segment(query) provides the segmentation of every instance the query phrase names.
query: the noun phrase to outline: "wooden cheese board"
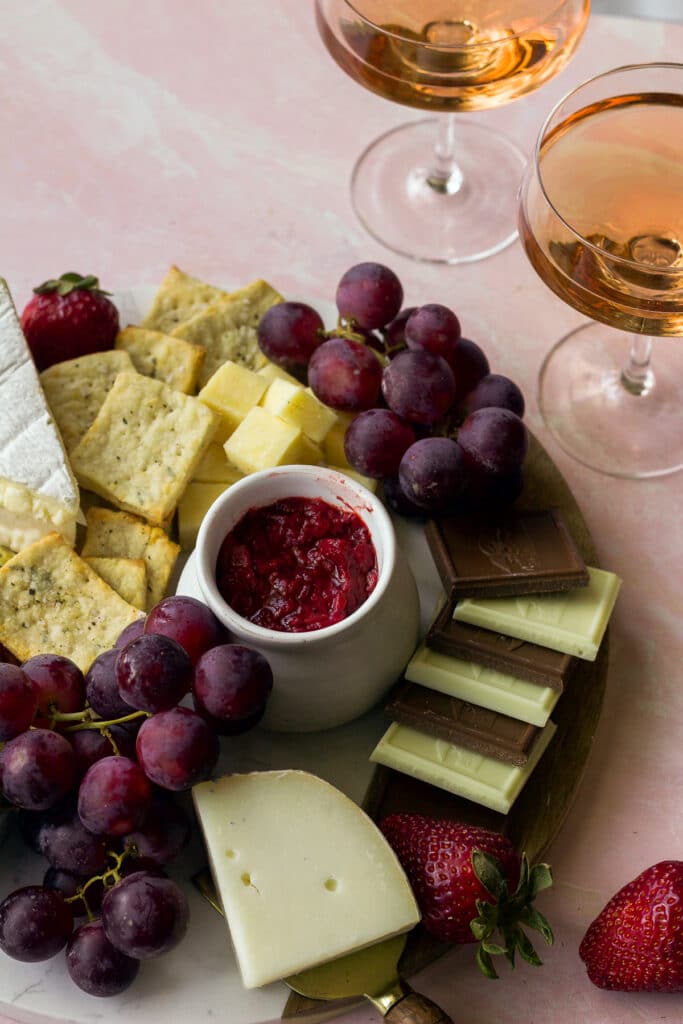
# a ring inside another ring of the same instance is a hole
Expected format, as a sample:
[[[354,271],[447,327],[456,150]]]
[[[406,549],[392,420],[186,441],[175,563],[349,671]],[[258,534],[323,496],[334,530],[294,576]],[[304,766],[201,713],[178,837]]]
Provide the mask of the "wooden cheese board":
[[[289,767],[313,771],[347,793],[378,820],[393,810],[415,810],[463,821],[474,821],[505,832],[534,861],[547,852],[564,821],[577,790],[598,723],[607,677],[609,640],[606,635],[595,663],[582,662],[552,715],[559,729],[535,772],[508,815],[502,816],[383,768],[373,768],[367,758],[387,725],[380,708],[341,728],[315,734],[274,734],[259,729],[224,742],[218,773]],[[196,837],[184,858],[175,865],[172,874],[182,881],[191,906],[191,927],[183,943],[167,956],[145,964],[135,985],[120,997],[97,1001],[77,989],[68,978],[60,955],[44,964],[21,964],[0,955],[0,1012],[27,1024],[113,1022],[124,1018],[128,1024],[162,1024],[182,1016],[190,1020],[219,1015],[233,1024],[262,1024],[279,1019],[314,1022],[348,1010],[349,1004],[322,1004],[291,993],[283,983],[248,992],[242,987],[224,922],[191,885],[190,878],[206,864],[200,841]],[[597,565],[595,548],[582,514],[561,474],[539,442],[533,438],[525,469],[525,487],[518,504],[526,508],[559,507],[587,564]],[[396,518],[396,532],[416,578],[420,594],[423,632],[430,623],[442,588],[420,525]],[[46,862],[28,851],[13,833],[0,853],[0,893],[4,894],[21,885],[40,882]],[[410,938],[400,966],[406,977],[448,951],[417,928]],[[122,323],[139,322],[154,292],[149,288],[121,295]],[[391,643],[390,636],[377,641]]]

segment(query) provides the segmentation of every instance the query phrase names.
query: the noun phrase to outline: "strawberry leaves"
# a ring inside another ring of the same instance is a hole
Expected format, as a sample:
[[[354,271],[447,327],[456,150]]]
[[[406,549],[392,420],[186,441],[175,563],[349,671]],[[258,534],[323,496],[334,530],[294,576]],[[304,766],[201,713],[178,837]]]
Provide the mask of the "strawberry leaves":
[[[479,898],[476,902],[477,916],[469,923],[472,934],[479,944],[476,957],[477,964],[486,977],[493,979],[498,977],[493,961],[494,956],[503,955],[514,968],[516,952],[532,966],[540,966],[542,962],[521,925],[540,933],[549,946],[553,941],[553,933],[547,920],[532,904],[537,894],[552,885],[552,874],[549,865],[539,863],[530,869],[525,853],[521,858],[519,882],[515,891],[510,896],[508,883],[501,865],[497,858],[480,850],[473,850],[471,856],[473,870],[478,880],[495,902]],[[499,932],[503,940],[503,945],[491,940],[495,932]]]
[[[111,294],[99,288],[99,279],[93,275],[81,275],[75,272],[68,272],[63,274],[57,279],[49,279],[33,289],[34,293],[40,295],[55,293],[63,297],[76,290],[97,292],[99,294],[106,295]]]

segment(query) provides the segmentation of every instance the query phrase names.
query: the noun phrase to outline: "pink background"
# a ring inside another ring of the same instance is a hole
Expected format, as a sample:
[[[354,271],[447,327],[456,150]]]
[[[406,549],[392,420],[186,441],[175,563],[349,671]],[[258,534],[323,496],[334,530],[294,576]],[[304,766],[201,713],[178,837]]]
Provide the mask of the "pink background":
[[[556,339],[582,320],[542,286],[517,244],[487,261],[456,269],[421,265],[390,254],[366,235],[349,208],[348,181],[354,158],[374,136],[416,115],[367,93],[339,71],[321,46],[313,23],[312,4],[297,0],[214,1],[126,0],[105,4],[82,0],[42,0],[30,4],[2,3],[0,132],[3,140],[0,272],[7,278],[19,308],[27,301],[32,286],[67,269],[96,273],[111,290],[158,283],[171,262],[212,282],[245,282],[262,275],[287,295],[330,300],[342,271],[359,260],[376,259],[391,264],[404,282],[407,304],[440,301],[457,310],[465,333],[485,347],[494,369],[516,378],[528,397],[528,420],[567,476],[594,535],[602,563],[625,580],[613,621],[611,670],[604,714],[575,807],[550,854],[557,883],[539,903],[555,927],[556,942],[539,971],[523,965],[494,984],[479,977],[470,948],[453,952],[414,981],[458,1021],[541,1024],[619,1024],[683,1020],[683,996],[604,994],[589,984],[576,950],[585,928],[613,892],[648,865],[682,852],[683,722],[681,606],[683,475],[645,484],[607,480],[568,460],[547,437],[535,406],[535,379],[542,357]],[[509,132],[528,153],[544,116],[562,92],[593,74],[625,62],[681,59],[683,26],[594,16],[572,65],[539,92],[504,109],[472,117]],[[370,1023],[377,1016],[366,1007],[343,1017],[346,1024]],[[92,1011],[112,1012],[99,1002]]]

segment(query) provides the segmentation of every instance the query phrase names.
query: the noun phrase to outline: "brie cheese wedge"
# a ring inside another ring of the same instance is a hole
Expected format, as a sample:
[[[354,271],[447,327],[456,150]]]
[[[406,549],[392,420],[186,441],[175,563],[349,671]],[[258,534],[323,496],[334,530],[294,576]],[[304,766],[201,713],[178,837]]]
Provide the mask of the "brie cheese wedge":
[[[61,437],[50,412],[6,282],[0,278],[0,543],[17,552],[48,532],[57,531],[73,546],[79,506],[78,486],[71,470]]]

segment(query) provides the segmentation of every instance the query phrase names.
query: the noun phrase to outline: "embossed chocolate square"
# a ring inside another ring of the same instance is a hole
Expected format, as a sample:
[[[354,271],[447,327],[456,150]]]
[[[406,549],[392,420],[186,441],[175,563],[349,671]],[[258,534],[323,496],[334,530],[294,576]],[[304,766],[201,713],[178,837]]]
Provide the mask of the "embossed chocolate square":
[[[390,719],[424,733],[461,746],[476,753],[522,767],[527,763],[530,749],[540,730],[535,726],[411,682],[402,682],[393,692],[384,710]]]
[[[541,510],[512,512],[499,519],[433,519],[426,524],[425,533],[435,563],[450,603],[465,597],[498,597],[557,592],[588,584],[588,571],[558,509]]]
[[[568,655],[475,626],[453,620],[453,605],[443,605],[429,629],[426,638],[427,646],[438,652],[449,656],[471,661],[486,667],[562,692],[567,681],[577,664],[577,659]]]

